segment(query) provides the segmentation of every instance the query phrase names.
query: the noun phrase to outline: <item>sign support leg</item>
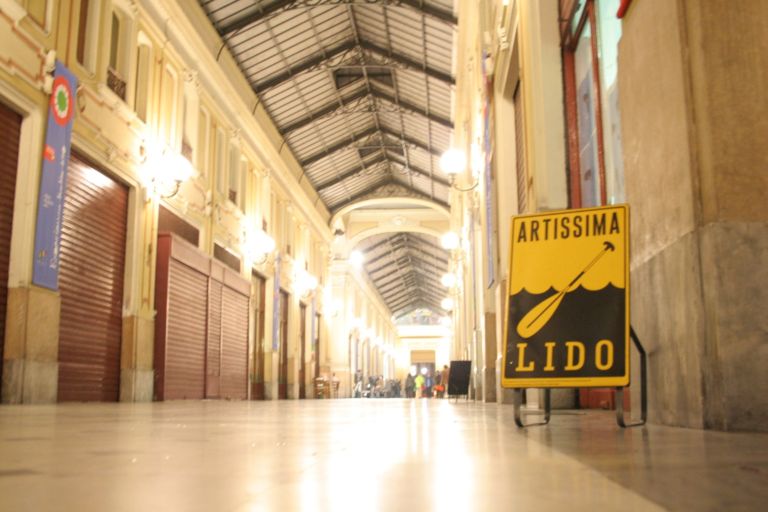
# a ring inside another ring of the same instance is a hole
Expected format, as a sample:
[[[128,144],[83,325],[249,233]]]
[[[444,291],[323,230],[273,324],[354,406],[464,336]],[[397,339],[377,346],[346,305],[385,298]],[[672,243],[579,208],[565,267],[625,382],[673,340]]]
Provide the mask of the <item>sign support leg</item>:
[[[533,426],[545,425],[549,423],[551,412],[551,391],[548,387],[544,389],[544,409],[543,413],[539,411],[527,411],[525,415],[534,414],[543,414],[544,417],[542,422],[524,424],[523,420],[522,399],[524,390],[520,388],[516,388],[514,391],[514,419],[517,426],[521,428]]]
[[[616,387],[616,417],[618,425],[622,428],[632,427],[645,425],[647,418],[647,356],[644,349],[632,327],[630,325],[630,335],[632,340],[640,355],[641,372],[641,421],[628,424],[625,422],[623,402],[624,390],[627,388],[621,387]]]

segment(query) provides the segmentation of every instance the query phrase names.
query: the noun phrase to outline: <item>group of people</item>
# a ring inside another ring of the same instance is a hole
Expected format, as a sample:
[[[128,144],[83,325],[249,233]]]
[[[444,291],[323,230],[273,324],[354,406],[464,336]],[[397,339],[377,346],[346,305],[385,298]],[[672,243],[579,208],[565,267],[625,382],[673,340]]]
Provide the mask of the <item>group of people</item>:
[[[443,398],[447,392],[450,371],[447,365],[444,365],[442,371],[436,371],[434,376],[430,370],[423,369],[422,372],[413,372],[408,374],[405,381],[405,388],[406,398]]]
[[[433,373],[424,367],[421,372],[414,370],[408,374],[405,380],[404,389],[406,398],[442,398],[447,396],[450,368],[445,364],[442,369]],[[366,380],[361,370],[357,370],[354,379],[353,397],[358,398],[396,398],[401,396],[401,385],[399,380],[391,379],[386,379],[382,376],[369,376]]]

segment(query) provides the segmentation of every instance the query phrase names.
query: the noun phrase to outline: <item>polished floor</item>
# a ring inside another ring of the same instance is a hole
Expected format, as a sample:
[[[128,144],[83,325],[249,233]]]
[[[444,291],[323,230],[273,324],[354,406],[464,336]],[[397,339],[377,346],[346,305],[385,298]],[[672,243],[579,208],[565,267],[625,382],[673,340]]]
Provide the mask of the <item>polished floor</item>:
[[[768,499],[768,435],[710,432],[654,426],[625,430],[618,429],[610,412],[567,411],[555,414],[549,426],[519,430],[514,426],[511,407],[442,400],[350,399],[273,402],[177,402],[142,404],[70,404],[43,406],[0,406],[0,510],[125,511],[133,510],[192,511],[549,511],[649,511],[653,510],[708,511],[766,510]]]

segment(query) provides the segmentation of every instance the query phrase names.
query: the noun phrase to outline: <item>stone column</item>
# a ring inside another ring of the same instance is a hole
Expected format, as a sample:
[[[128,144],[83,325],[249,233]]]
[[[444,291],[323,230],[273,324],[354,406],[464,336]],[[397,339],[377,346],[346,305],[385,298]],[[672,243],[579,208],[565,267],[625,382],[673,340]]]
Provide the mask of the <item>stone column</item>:
[[[768,130],[768,101],[763,87],[768,81],[768,39],[765,34],[768,2],[713,0],[645,0],[633,3],[624,20],[619,55],[619,83],[627,198],[631,208],[632,244],[632,313],[634,326],[649,353],[651,421],[698,428],[768,430],[768,316],[765,312],[768,298],[768,152],[764,149]]]

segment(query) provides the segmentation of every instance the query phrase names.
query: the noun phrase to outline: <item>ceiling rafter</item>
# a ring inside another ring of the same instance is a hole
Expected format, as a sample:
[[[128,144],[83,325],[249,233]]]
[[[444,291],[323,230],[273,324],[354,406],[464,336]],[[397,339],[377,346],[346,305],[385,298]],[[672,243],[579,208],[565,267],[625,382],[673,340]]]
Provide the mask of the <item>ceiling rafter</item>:
[[[450,187],[450,182],[443,178],[436,176],[412,164],[408,166],[404,159],[399,158],[398,156],[387,152],[387,158],[405,167],[405,170],[414,173],[424,176],[446,187]]]
[[[280,127],[280,132],[283,136],[306,126],[313,122],[333,113],[355,101],[369,96],[386,101],[392,104],[400,110],[405,110],[413,114],[424,117],[431,121],[442,125],[453,130],[453,124],[451,120],[434,113],[426,112],[421,108],[415,105],[402,101],[398,101],[392,96],[371,86],[370,92],[365,87],[347,96],[341,98],[341,103],[335,100],[314,112],[309,113],[304,117],[287,125]],[[372,112],[371,106],[367,105],[361,112]]]
[[[342,208],[347,205],[369,196],[374,196],[379,189],[388,185],[395,185],[406,189],[415,196],[432,202],[447,209],[450,209],[450,204],[435,198],[431,198],[427,195],[420,191],[401,182],[395,180],[391,177],[373,185],[370,189],[362,191],[349,197],[347,201],[341,202],[335,205],[328,205],[332,215],[336,213]]]
[[[348,40],[335,47],[321,51],[307,59],[290,67],[279,74],[255,84],[252,87],[255,93],[259,94],[266,90],[274,87],[288,80],[305,71],[312,69],[333,58],[357,47],[356,43],[352,40]]]
[[[375,127],[371,127],[361,132],[349,135],[343,140],[328,147],[303,159],[299,162],[300,166],[305,167],[310,165],[326,157],[343,149],[348,148],[353,144],[365,139],[381,131]]]
[[[393,130],[383,127],[382,132],[395,138],[401,140],[407,145],[413,146],[424,151],[429,153],[435,156],[442,156],[437,150],[432,149],[427,145],[405,134],[401,134]]]
[[[361,40],[360,45],[363,49],[371,51],[378,54],[383,57],[399,64],[403,66],[407,69],[418,71],[449,85],[455,85],[455,78],[450,74],[420,63],[403,54],[389,50],[366,40]]]
[[[306,126],[313,122],[318,120],[343,108],[356,101],[364,98],[368,96],[369,92],[363,88],[353,93],[334,100],[318,110],[311,112],[302,118],[280,128],[280,132],[282,136]]]
[[[330,180],[320,184],[315,187],[318,193],[336,185],[365,171],[372,167],[388,161],[383,155],[379,155],[378,158],[366,163],[366,167],[356,166],[355,167],[342,172]]]
[[[220,35],[225,36],[258,22],[281,10],[300,9],[322,5],[338,5],[342,4],[351,5],[369,5],[373,3],[396,6],[403,5],[424,15],[455,26],[458,21],[452,12],[425,3],[421,0],[311,0],[311,3],[306,0],[276,0],[267,4],[260,4],[258,8],[246,14],[227,23],[220,24],[217,28]]]

